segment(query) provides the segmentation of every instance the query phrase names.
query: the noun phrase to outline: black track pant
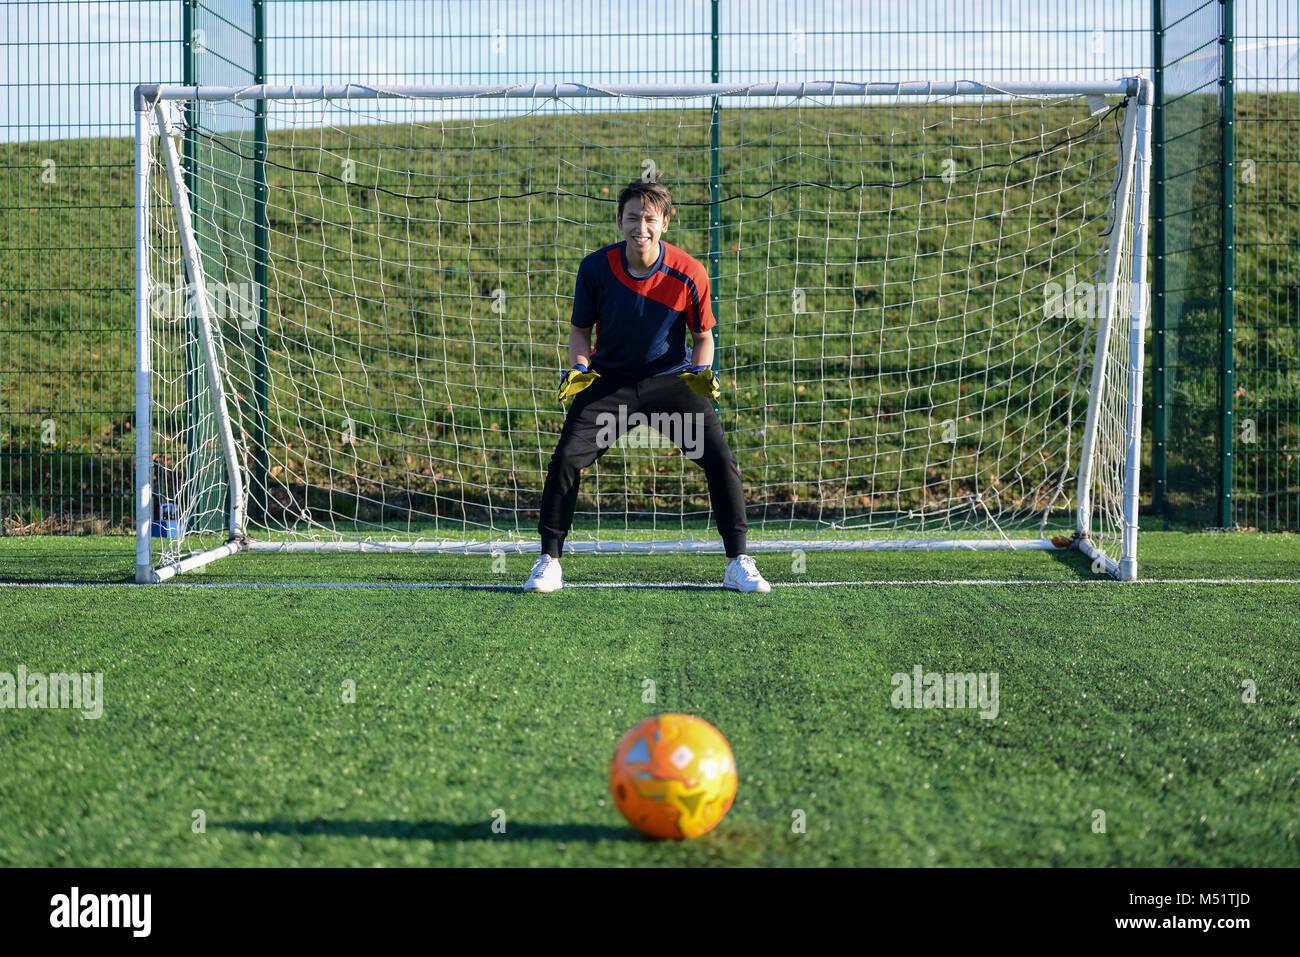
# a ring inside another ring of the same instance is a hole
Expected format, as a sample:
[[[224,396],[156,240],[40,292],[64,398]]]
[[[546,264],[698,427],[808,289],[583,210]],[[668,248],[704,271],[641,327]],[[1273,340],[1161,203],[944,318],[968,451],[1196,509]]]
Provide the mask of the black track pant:
[[[747,527],[743,494],[737,463],[724,436],[722,425],[709,400],[693,391],[674,374],[630,381],[605,374],[574,398],[549,465],[544,486],[539,525],[543,553],[559,558],[574,515],[580,483],[580,470],[593,464],[628,429],[628,420],[638,412],[647,419],[646,424],[664,434],[705,471],[715,519],[729,559],[745,552]]]

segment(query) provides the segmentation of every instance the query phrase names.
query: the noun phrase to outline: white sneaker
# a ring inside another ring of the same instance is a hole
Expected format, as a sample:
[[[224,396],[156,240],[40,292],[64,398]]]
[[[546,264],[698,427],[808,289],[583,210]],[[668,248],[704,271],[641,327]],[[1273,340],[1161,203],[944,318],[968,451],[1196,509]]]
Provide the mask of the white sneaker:
[[[723,584],[724,588],[741,592],[757,592],[764,593],[769,592],[771,588],[770,583],[763,578],[759,572],[753,559],[747,555],[740,555],[728,563]]]
[[[533,592],[548,593],[561,589],[563,585],[562,573],[559,559],[543,554],[536,562],[524,587],[524,592]]]

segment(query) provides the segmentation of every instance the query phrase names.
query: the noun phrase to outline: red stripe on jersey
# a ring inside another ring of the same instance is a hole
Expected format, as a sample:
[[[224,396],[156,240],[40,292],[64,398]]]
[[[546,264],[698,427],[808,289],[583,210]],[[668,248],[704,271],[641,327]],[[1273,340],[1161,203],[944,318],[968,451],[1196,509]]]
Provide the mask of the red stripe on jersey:
[[[664,267],[673,269],[686,276],[695,287],[695,294],[698,298],[698,309],[693,309],[693,314],[691,318],[692,328],[700,332],[707,331],[715,325],[715,320],[712,314],[708,274],[700,263],[683,250],[670,244],[666,244]]]
[[[714,325],[710,306],[699,281],[693,277],[699,296],[702,301],[698,315],[693,307],[690,290],[682,280],[661,269],[649,277],[641,278],[633,277],[623,268],[621,248],[616,245],[607,252],[607,259],[612,273],[619,282],[629,289],[669,308],[686,314],[692,328],[705,331]],[[689,275],[698,270],[693,264],[694,260],[682,251],[666,243],[662,266],[672,268]]]

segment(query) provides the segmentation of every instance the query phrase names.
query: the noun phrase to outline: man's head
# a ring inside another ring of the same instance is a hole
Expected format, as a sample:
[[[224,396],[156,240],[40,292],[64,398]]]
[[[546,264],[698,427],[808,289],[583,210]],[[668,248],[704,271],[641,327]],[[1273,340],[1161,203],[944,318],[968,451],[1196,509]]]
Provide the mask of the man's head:
[[[654,249],[667,225],[673,212],[671,196],[668,190],[660,184],[638,180],[631,183],[620,193],[618,200],[618,226],[631,247],[643,250]]]

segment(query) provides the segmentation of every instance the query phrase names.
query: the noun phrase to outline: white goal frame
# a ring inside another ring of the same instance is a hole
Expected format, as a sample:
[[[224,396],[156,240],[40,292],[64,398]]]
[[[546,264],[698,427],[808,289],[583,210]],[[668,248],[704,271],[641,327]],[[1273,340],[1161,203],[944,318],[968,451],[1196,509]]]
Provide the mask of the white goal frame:
[[[1131,273],[1121,277],[1118,244],[1112,242],[1106,266],[1108,288],[1122,290],[1117,307],[1106,309],[1098,324],[1086,421],[1080,441],[1076,507],[1078,528],[1068,544],[1093,560],[1094,568],[1126,582],[1136,579],[1144,337],[1146,327],[1148,206],[1153,87],[1145,77],[1130,77],[1112,81],[1079,83],[951,82],[858,83],[835,81],[797,83],[588,85],[572,83],[501,86],[411,86],[319,85],[224,87],[141,85],[134,89],[136,170],[135,427],[136,582],[157,583],[241,551],[406,552],[496,553],[537,551],[536,543],[515,540],[293,541],[256,540],[249,535],[247,487],[228,410],[218,345],[214,340],[201,255],[194,232],[179,150],[172,134],[171,105],[175,101],[488,97],[516,98],[581,97],[871,97],[994,96],[1127,97],[1135,107],[1126,112],[1118,201],[1134,206],[1116,212],[1131,232]],[[197,293],[193,299],[204,381],[213,401],[216,431],[229,494],[226,543],[175,561],[156,565],[153,551],[154,493],[150,244],[154,127],[158,130],[186,273]],[[1122,549],[1118,558],[1104,554],[1089,540],[1092,523],[1092,467],[1111,336],[1110,323],[1129,319],[1121,524]],[[1012,538],[983,539],[750,539],[750,551],[920,549],[932,550],[1057,549],[1063,547],[1043,538]],[[581,552],[721,551],[721,542],[690,541],[572,542],[566,549]]]

